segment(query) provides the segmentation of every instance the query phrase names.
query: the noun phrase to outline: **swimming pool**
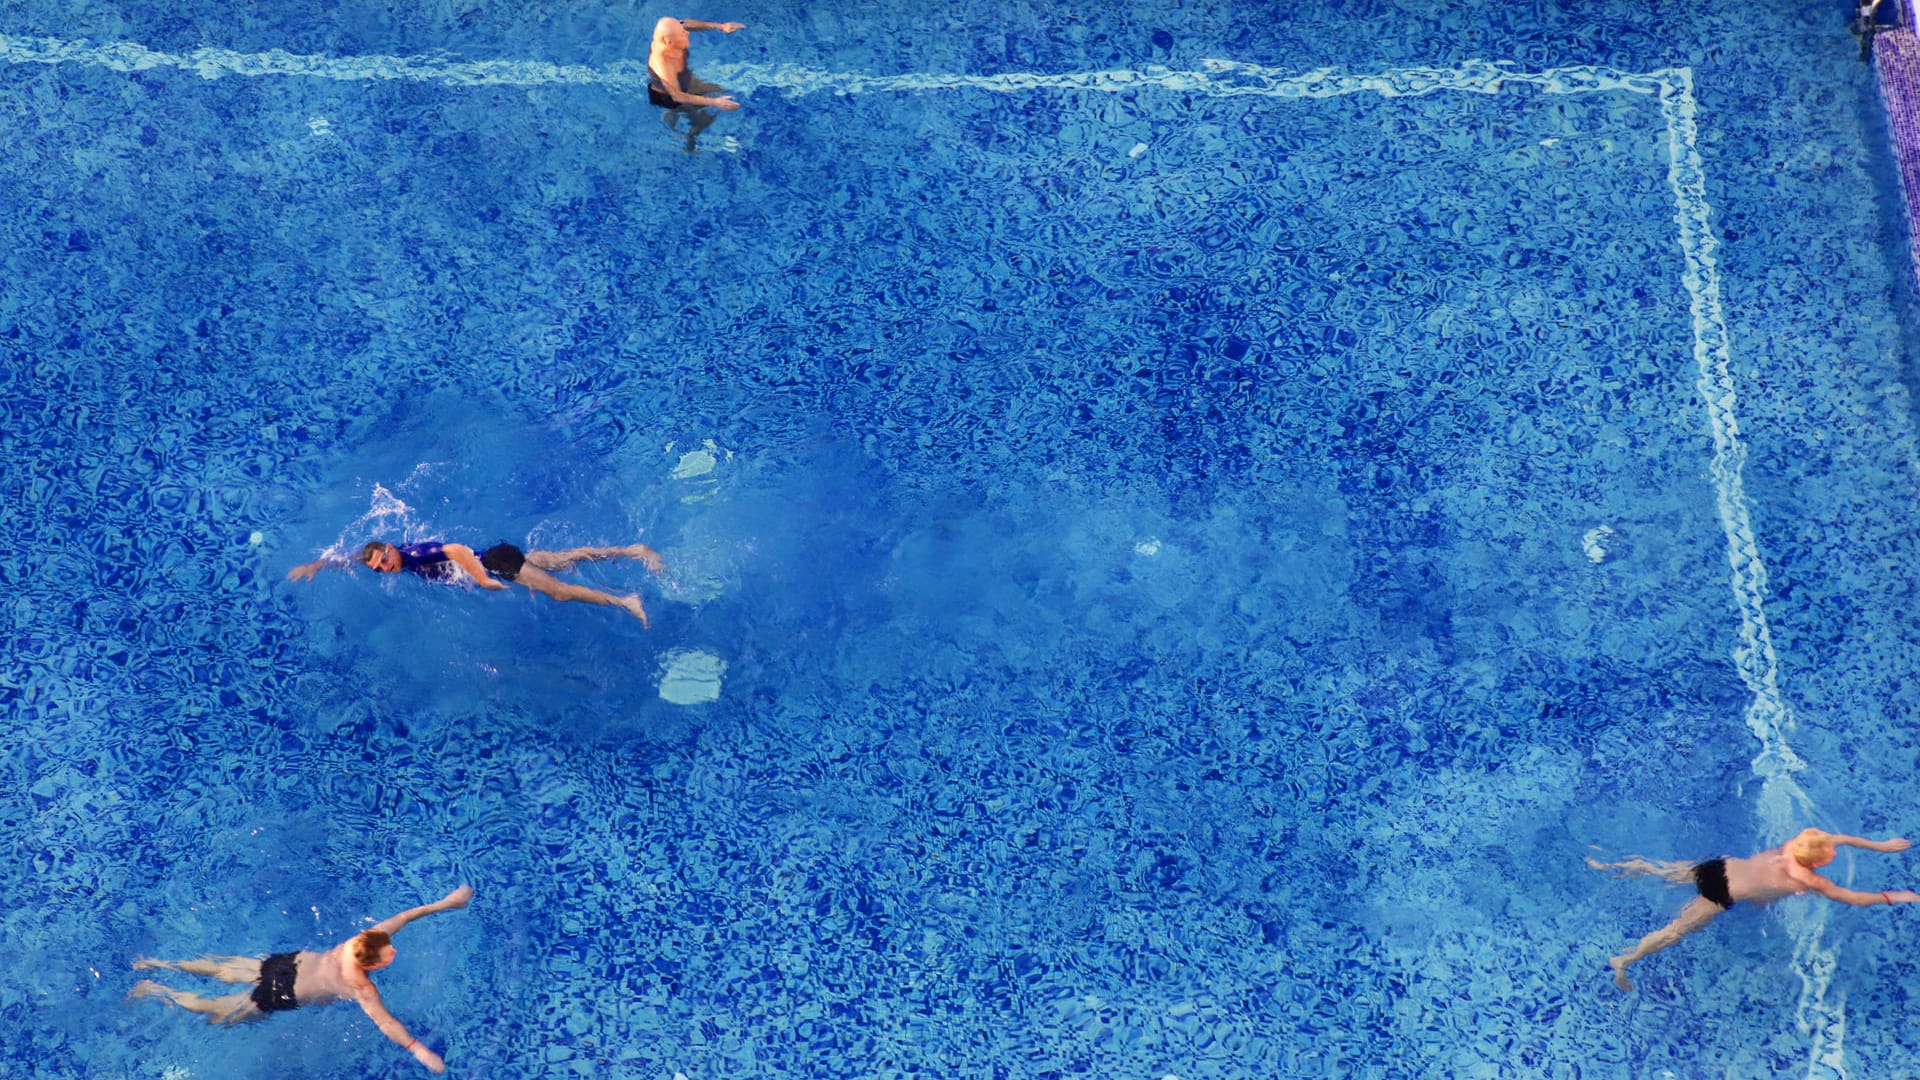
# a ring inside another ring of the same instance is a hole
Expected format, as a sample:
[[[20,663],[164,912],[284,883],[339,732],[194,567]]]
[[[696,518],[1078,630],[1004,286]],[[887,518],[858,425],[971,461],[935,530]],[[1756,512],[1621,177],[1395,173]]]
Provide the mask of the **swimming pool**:
[[[222,1032],[125,997],[133,956],[316,947],[469,880],[474,907],[409,929],[381,985],[393,1012],[471,1076],[1891,1075],[1909,1061],[1903,911],[1736,911],[1613,990],[1603,959],[1667,917],[1679,896],[1587,872],[1587,845],[1676,857],[1746,850],[1791,824],[1910,834],[1913,442],[1907,252],[1876,99],[1840,11],[1556,13],[1549,4],[1323,5],[1308,13],[1211,4],[752,6],[741,35],[695,37],[694,67],[742,95],[689,158],[634,89],[655,10],[447,4],[405,15],[361,3],[243,15],[189,2],[147,12],[29,3],[0,26],[0,157],[7,627],[0,1041],[11,1068],[49,1076],[358,1076],[413,1068],[352,1008]],[[376,533],[554,545],[646,539],[669,559],[662,581],[615,566],[582,577],[647,596],[652,631],[616,613],[341,574],[296,586],[289,567]],[[1890,859],[1860,865],[1861,885],[1913,880]]]

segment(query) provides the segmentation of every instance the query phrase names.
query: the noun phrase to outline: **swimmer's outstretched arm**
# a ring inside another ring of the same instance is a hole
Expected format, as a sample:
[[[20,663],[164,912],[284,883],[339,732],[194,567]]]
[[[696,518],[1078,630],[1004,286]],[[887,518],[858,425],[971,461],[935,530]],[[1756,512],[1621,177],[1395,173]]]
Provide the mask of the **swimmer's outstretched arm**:
[[[689,31],[703,31],[716,30],[730,34],[744,28],[744,24],[737,22],[713,23],[689,19],[680,20],[682,26]]]
[[[441,1073],[445,1071],[444,1060],[410,1033],[386,1008],[377,989],[369,982],[357,992],[355,1000],[369,1017],[384,1034],[411,1054],[432,1072]]]
[[[1790,878],[1807,889],[1834,901],[1855,906],[1874,906],[1886,904],[1920,902],[1920,895],[1908,890],[1894,890],[1867,892],[1845,888],[1831,881],[1812,869],[1803,866],[1790,858],[1783,861],[1784,869]]]
[[[464,545],[450,543],[442,545],[442,552],[472,578],[481,587],[494,590],[504,590],[509,587],[493,578],[470,548]]]
[[[729,96],[706,97],[686,92],[671,84],[665,84],[665,91],[677,104],[714,108],[724,111],[737,111],[740,107],[739,103]]]
[[[312,578],[322,569],[335,568],[346,568],[351,564],[349,560],[336,557],[324,557],[320,559],[297,566],[290,570],[288,576],[288,580],[308,580]]]
[[[1818,881],[1811,886],[1813,890],[1831,900],[1855,906],[1876,906],[1886,904],[1920,902],[1920,894],[1905,890],[1892,890],[1877,892],[1863,892],[1842,887],[1817,874],[1811,874]]]
[[[473,893],[471,885],[462,885],[440,900],[413,908],[385,919],[369,929],[393,935],[413,920],[432,914],[466,907]]]
[[[1836,834],[1830,834],[1831,841],[1837,845],[1853,846],[1884,853],[1894,853],[1908,850],[1911,846],[1911,842],[1903,838],[1893,838],[1883,841],[1878,841],[1856,837]]]

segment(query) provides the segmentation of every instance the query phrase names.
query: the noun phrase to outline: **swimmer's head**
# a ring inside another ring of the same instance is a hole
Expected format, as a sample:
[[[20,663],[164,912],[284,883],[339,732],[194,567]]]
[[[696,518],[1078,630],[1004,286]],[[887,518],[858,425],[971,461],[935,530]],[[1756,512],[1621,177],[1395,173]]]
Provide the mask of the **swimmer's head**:
[[[396,572],[402,568],[402,559],[399,551],[391,545],[380,541],[369,541],[359,552],[357,560],[378,572]]]
[[[683,24],[676,18],[664,17],[657,21],[652,43],[657,47],[671,47],[686,48],[690,46],[690,36]]]
[[[370,929],[359,934],[351,941],[351,950],[354,961],[364,970],[370,971],[382,969],[392,962],[396,954],[389,933]]]
[[[1785,852],[1801,865],[1810,869],[1823,867],[1835,859],[1835,847],[1831,835],[1817,829],[1810,828],[1803,831],[1785,845]]]

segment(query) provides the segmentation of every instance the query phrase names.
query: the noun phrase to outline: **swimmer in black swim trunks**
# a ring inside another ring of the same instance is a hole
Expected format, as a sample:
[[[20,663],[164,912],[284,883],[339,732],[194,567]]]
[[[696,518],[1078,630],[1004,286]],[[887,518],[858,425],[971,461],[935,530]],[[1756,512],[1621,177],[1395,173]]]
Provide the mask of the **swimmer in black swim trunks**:
[[[1632,951],[1609,959],[1619,989],[1630,991],[1634,988],[1626,973],[1626,967],[1648,955],[1677,943],[1685,934],[1699,930],[1738,901],[1764,905],[1784,897],[1815,892],[1830,899],[1858,906],[1920,902],[1920,894],[1904,890],[1862,892],[1843,888],[1814,871],[1834,861],[1836,846],[1853,846],[1886,853],[1908,850],[1911,842],[1900,838],[1878,841],[1808,829],[1781,846],[1746,858],[1719,858],[1696,864],[1650,860],[1636,855],[1622,862],[1604,863],[1588,858],[1592,868],[1614,872],[1615,876],[1654,876],[1676,883],[1693,884],[1701,895],[1689,901],[1675,921],[1645,936]]]
[[[740,106],[718,86],[697,79],[687,66],[690,43],[689,31],[717,30],[729,34],[744,28],[742,23],[713,23],[664,17],[657,22],[652,40],[648,64],[650,103],[665,109],[663,120],[670,129],[677,130],[678,116],[684,112],[690,119],[685,149],[694,152],[696,137],[716,119],[710,110],[735,111]]]
[[[636,558],[657,575],[664,567],[659,553],[641,543],[615,547],[583,547],[554,552],[523,552],[513,544],[499,543],[477,554],[468,546],[456,543],[424,542],[394,546],[379,540],[365,544],[354,560],[384,574],[407,571],[435,582],[454,583],[466,578],[483,588],[502,591],[508,587],[500,581],[516,582],[559,601],[578,601],[618,607],[651,626],[643,604],[637,595],[617,596],[584,586],[561,582],[551,575],[568,570],[579,562],[621,558]],[[290,580],[311,579],[321,569],[347,566],[345,559],[331,557],[300,565],[289,572]]]
[[[264,959],[229,956],[180,961],[136,959],[131,966],[139,970],[168,969],[215,978],[228,983],[253,984],[252,989],[216,998],[172,989],[151,980],[141,980],[130,990],[129,998],[162,997],[183,1008],[207,1016],[209,1023],[230,1024],[264,1019],[268,1013],[350,999],[357,1002],[383,1033],[435,1073],[446,1071],[443,1059],[413,1036],[388,1011],[368,975],[391,964],[396,954],[390,938],[410,922],[423,916],[467,906],[473,890],[464,884],[441,900],[394,915],[323,953],[307,951],[275,954]]]

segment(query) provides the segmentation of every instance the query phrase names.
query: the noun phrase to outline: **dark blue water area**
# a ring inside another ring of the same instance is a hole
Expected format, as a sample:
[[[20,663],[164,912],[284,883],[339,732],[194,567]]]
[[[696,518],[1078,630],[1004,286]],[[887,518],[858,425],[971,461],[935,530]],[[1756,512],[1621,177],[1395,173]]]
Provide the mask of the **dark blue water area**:
[[[0,891],[17,959],[0,966],[5,1057],[42,1075],[357,1076],[413,1068],[352,1008],[318,1009],[231,1032],[125,997],[131,958],[320,947],[468,880],[474,906],[409,928],[380,987],[401,1020],[471,1075],[1327,1075],[1779,1073],[1808,1067],[1790,939],[1775,915],[1741,909],[1643,968],[1634,998],[1612,989],[1603,959],[1667,917],[1681,897],[1588,872],[1588,846],[1674,857],[1744,849],[1760,839],[1733,607],[1658,100],[1631,92],[1257,98],[1133,91],[758,92],[688,156],[645,104],[599,86],[489,87],[112,71],[77,63],[0,67],[8,155],[0,161],[0,452],[9,543]],[[1757,539],[1773,577],[1767,604],[1818,823],[1875,834],[1912,831],[1891,792],[1908,766],[1904,491],[1914,482],[1904,364],[1910,289],[1867,74],[1814,9],[1758,20],[1524,6],[1249,12],[1197,4],[1074,14],[1035,6],[687,12],[750,22],[749,33],[695,41],[699,61],[872,73],[1080,71],[1229,58],[1287,67],[1694,65]],[[358,5],[252,15],[63,5],[0,33],[359,56],[421,52],[601,65],[641,53],[654,12],[445,6],[402,16]],[[378,535],[545,547],[648,542],[667,570],[600,562],[572,576],[646,601],[652,630],[616,610],[339,570],[289,583],[291,566]],[[1872,911],[1837,914],[1851,1067],[1877,1075],[1906,1054],[1898,935]],[[723,664],[715,700],[676,705],[661,685],[689,655]],[[1867,856],[1859,887],[1898,875]]]

